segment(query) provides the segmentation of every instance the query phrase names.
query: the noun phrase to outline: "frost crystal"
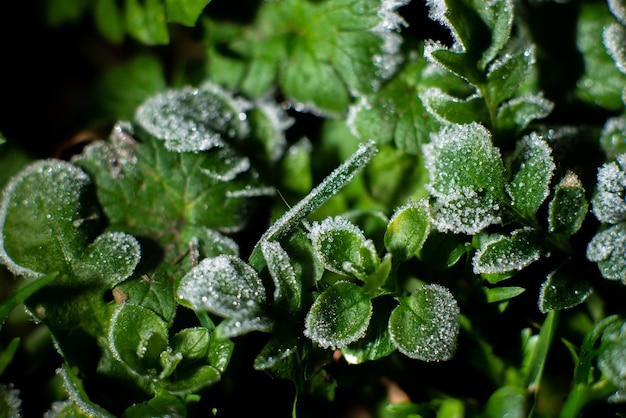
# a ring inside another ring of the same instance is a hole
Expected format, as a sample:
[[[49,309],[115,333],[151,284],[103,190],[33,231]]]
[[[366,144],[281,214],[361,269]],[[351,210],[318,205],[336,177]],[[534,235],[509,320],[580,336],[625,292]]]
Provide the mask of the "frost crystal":
[[[598,171],[597,180],[597,191],[591,202],[594,215],[602,222],[614,224],[626,220],[626,154],[620,154],[617,158],[617,162],[612,162],[604,164]]]
[[[615,62],[616,66],[622,73],[626,74],[626,28],[616,23],[614,23],[605,28],[603,32],[603,41],[605,47]]]
[[[603,277],[610,280],[618,280],[626,285],[626,223],[622,222],[597,233],[590,242],[587,248],[587,258],[593,262],[597,262]]]
[[[617,19],[622,25],[626,26],[626,3],[622,0],[608,0],[608,5],[611,12]]]
[[[383,41],[382,50],[381,54],[374,55],[373,60],[375,66],[377,70],[377,75],[380,79],[385,80],[395,73],[396,69],[402,61],[402,57],[398,52],[403,39],[397,32],[401,26],[407,26],[406,21],[397,13],[397,9],[409,3],[409,0],[383,0],[381,7],[378,12],[378,16],[381,20],[371,31],[379,36]]]

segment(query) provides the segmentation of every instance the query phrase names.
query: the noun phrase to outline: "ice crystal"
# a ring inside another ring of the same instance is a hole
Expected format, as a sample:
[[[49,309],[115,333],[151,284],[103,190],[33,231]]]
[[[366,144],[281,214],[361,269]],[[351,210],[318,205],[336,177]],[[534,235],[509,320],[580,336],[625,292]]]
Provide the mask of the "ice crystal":
[[[592,200],[592,210],[595,216],[602,222],[614,224],[626,220],[626,154],[621,154],[617,157],[617,161],[606,163],[598,170],[597,179],[597,191]]]

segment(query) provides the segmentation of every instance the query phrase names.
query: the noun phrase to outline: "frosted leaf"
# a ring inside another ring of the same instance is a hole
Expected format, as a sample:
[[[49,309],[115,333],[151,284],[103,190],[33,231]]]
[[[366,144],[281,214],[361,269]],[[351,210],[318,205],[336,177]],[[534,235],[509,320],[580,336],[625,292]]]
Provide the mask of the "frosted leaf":
[[[529,93],[512,99],[503,103],[498,110],[497,114],[496,123],[499,128],[516,131],[521,130],[528,126],[532,121],[544,118],[550,114],[554,107],[554,104],[540,93],[536,94]]]
[[[440,122],[445,123],[467,124],[471,123],[477,119],[482,120],[488,120],[488,114],[484,100],[480,95],[476,94],[471,95],[463,99],[451,96],[437,87],[432,87],[419,92],[419,98],[423,104],[426,110]]]
[[[621,222],[597,233],[592,239],[588,245],[586,253],[587,257],[590,261],[598,263],[598,266],[603,277],[607,279],[620,281],[626,285],[626,222]]]
[[[325,268],[339,274],[346,275],[363,266],[364,262],[361,256],[361,248],[366,245],[366,239],[362,231],[355,225],[344,218],[338,216],[324,219],[322,222],[315,222],[312,226],[309,233],[309,239],[311,240],[315,253]]]
[[[608,52],[613,59],[617,68],[623,73],[626,74],[626,28],[620,24],[614,23],[605,28],[603,32],[603,43]]]
[[[266,99],[259,99],[254,102],[254,108],[248,112],[248,119],[251,127],[252,135],[258,139],[264,147],[266,156],[269,161],[276,162],[281,158],[287,146],[287,141],[285,135],[285,131],[294,123],[295,119],[289,117],[283,108],[273,101]]]
[[[592,293],[591,285],[587,275],[580,265],[570,261],[549,274],[546,281],[541,285],[538,305],[540,310],[544,313],[554,310],[559,310],[571,308],[580,304]]]
[[[491,105],[494,109],[507,99],[511,98],[520,88],[524,83],[531,70],[535,62],[534,46],[523,49],[519,49],[512,53],[505,53],[492,62],[489,66],[487,74],[487,90],[490,97]]]
[[[626,154],[620,154],[617,161],[606,163],[598,170],[597,179],[597,190],[591,202],[594,215],[602,222],[615,224],[626,219],[626,172],[624,169],[626,166]]]
[[[126,172],[132,171],[138,162],[138,158],[136,154],[136,142],[127,132],[121,123],[118,122],[114,127],[110,136],[109,142],[99,140],[91,143],[86,146],[81,154],[73,157],[73,162],[82,158],[97,158],[105,161],[111,177],[115,179],[123,178]]]
[[[166,91],[150,98],[138,107],[135,116],[136,123],[157,139],[165,141],[166,149],[175,152],[198,152],[225,145],[230,138],[240,138],[247,134],[249,129],[244,112],[250,107],[249,103],[236,99],[216,85],[206,83],[199,88],[185,87]]]
[[[272,241],[280,239],[303,220],[306,216],[315,210],[331,197],[337,193],[359,172],[360,172],[378,150],[372,140],[364,144],[360,144],[356,152],[347,160],[331,173],[316,187],[305,197],[284,214],[268,228],[259,241],[260,242],[265,240]],[[260,250],[258,242],[250,258],[251,262],[258,268],[257,263],[260,262],[258,253]]]
[[[89,275],[102,277],[102,283],[110,283],[113,285],[130,276],[139,262],[141,255],[141,249],[139,243],[133,236],[119,232],[106,232],[101,235],[91,244],[86,249],[85,255],[79,258],[73,268],[75,274],[80,276],[89,277]]]
[[[225,147],[216,151],[218,155],[216,159],[216,164],[213,164],[209,167],[200,169],[201,171],[210,177],[218,181],[225,182],[232,181],[237,175],[249,170],[251,166],[250,161],[247,157],[242,156],[229,147]]]
[[[553,161],[550,148],[546,142],[536,134],[532,133],[518,142],[513,155],[508,162],[510,172],[513,177],[510,182],[506,184],[506,190],[511,199],[511,205],[515,211],[531,219],[549,194],[550,181],[556,166]]]
[[[233,338],[255,331],[270,332],[274,324],[273,320],[266,316],[255,316],[253,317],[237,317],[227,318],[221,321],[215,329],[215,338],[222,340]]]
[[[397,68],[402,61],[402,56],[398,53],[402,42],[402,37],[397,33],[401,27],[407,26],[407,22],[397,13],[397,9],[409,3],[410,0],[382,0],[380,9],[378,11],[379,22],[371,31],[381,37],[383,43],[381,47],[381,53],[373,55],[373,62],[376,68],[376,74],[382,80],[386,80],[394,74]]]
[[[22,416],[21,411],[22,401],[19,396],[20,395],[20,391],[11,385],[0,384],[0,410],[5,417],[10,418],[18,418]]]
[[[548,219],[550,232],[563,233],[570,236],[579,230],[587,214],[588,208],[588,203],[585,196],[585,191],[580,180],[573,172],[568,172],[556,187],[554,192],[554,196],[549,206]]]
[[[400,301],[400,305],[393,311],[389,319],[389,329],[392,342],[400,352],[411,358],[429,362],[434,361],[443,361],[451,359],[455,353],[459,329],[459,319],[460,311],[456,300],[446,287],[435,284],[423,286],[410,296]]]
[[[338,282],[325,290],[315,301],[305,319],[305,329],[304,334],[324,348],[334,349],[343,347],[362,338],[365,334],[373,311],[371,302],[368,296],[363,293],[359,287],[352,283],[346,282]]]
[[[388,223],[384,237],[384,243],[385,247],[393,256],[398,261],[405,261],[416,255],[422,247],[427,239],[431,229],[431,221],[430,210],[427,199],[424,199],[416,202],[412,201],[403,206],[397,208]]]
[[[614,158],[617,154],[626,152],[626,116],[620,116],[607,119],[603,128],[600,139],[601,145],[604,151],[610,158]]]
[[[267,264],[268,269],[275,285],[274,296],[274,303],[283,308],[289,313],[294,313],[298,311],[301,305],[302,290],[302,286],[300,281],[296,274],[294,269],[290,262],[289,256],[279,243],[274,241],[265,241],[261,243],[261,249]]]
[[[626,3],[622,0],[608,0],[608,5],[611,12],[623,26],[626,26]]]
[[[537,240],[535,232],[530,228],[522,228],[512,232],[510,236],[495,234],[485,240],[472,258],[473,270],[475,274],[487,274],[506,273],[521,270],[540,258],[541,254],[541,248]]]
[[[216,257],[203,259],[200,263],[182,278],[177,292],[179,300],[183,301],[195,310],[207,311],[223,317],[242,318],[254,318],[262,311],[266,301],[265,289],[256,271],[238,257],[229,255],[221,255]]]
[[[286,337],[277,337],[271,338],[265,346],[261,350],[254,361],[254,370],[267,370],[280,365],[284,361],[289,357],[297,355],[298,351],[297,350],[298,345],[297,336],[293,336]]]
[[[492,145],[490,133],[481,125],[473,123],[466,125],[454,125],[446,126],[432,137],[431,143],[423,146],[425,166],[429,174],[429,183],[425,186],[436,201],[432,204],[433,214],[433,222],[439,231],[444,232],[475,234],[490,225],[501,222],[501,208],[504,201],[504,169],[499,150]]]
[[[598,366],[603,375],[607,377],[617,389],[609,399],[615,402],[623,402],[626,398],[626,322],[619,320],[608,325],[602,334],[601,346],[597,360]]]

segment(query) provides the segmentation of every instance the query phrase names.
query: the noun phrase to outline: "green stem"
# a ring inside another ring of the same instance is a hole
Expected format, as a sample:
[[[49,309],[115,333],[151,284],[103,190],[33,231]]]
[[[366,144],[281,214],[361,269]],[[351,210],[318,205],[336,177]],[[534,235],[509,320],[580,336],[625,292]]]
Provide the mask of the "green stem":
[[[614,393],[617,388],[609,379],[603,379],[592,385],[578,384],[573,387],[565,401],[564,405],[559,416],[561,418],[577,418],[587,404],[595,400],[605,399]]]

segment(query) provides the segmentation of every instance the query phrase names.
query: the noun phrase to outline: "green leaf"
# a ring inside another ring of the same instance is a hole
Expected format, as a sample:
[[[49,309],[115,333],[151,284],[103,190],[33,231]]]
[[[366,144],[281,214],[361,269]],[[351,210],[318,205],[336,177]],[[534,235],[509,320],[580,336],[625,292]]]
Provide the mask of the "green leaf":
[[[621,154],[617,156],[617,161],[605,163],[598,171],[597,176],[597,189],[591,201],[592,205],[592,210],[597,219],[604,223],[616,224],[626,220],[626,154]]]
[[[149,416],[155,418],[183,418],[187,416],[187,409],[183,401],[178,397],[167,394],[160,394],[155,397],[145,402],[135,404],[125,410],[121,417],[124,418],[140,418]]]
[[[169,41],[169,36],[167,26],[165,7],[161,0],[146,0],[142,2],[138,0],[126,0],[126,25],[129,33],[140,42],[149,45],[167,44]]]
[[[430,142],[430,134],[438,129],[438,123],[428,115],[419,96],[420,92],[431,86],[442,86],[452,90],[462,90],[464,93],[468,86],[457,78],[422,59],[416,59],[406,63],[394,77],[382,85],[378,91],[371,95],[360,96],[359,100],[350,106],[347,122],[353,135],[362,140],[375,139],[379,145],[394,144],[397,149],[413,154],[419,153],[421,145]]]
[[[547,361],[548,353],[555,335],[558,322],[558,311],[551,311],[547,313],[538,335],[533,335],[527,342],[525,349],[525,356],[522,370],[524,374],[524,385],[529,391],[533,392],[538,390]]]
[[[96,0],[93,7],[94,23],[99,32],[108,40],[113,43],[118,44],[122,42],[126,33],[126,28],[123,10],[118,5],[115,0]]]
[[[396,305],[389,298],[377,298],[373,300],[373,314],[366,332],[363,338],[349,344],[341,349],[342,355],[349,364],[360,364],[369,361],[374,361],[389,355],[396,349],[395,345],[392,343],[388,325],[389,321],[389,316]]]
[[[238,87],[255,98],[268,93],[274,80],[289,100],[303,109],[320,111],[324,113],[338,114],[346,110],[353,94],[372,93],[386,79],[393,74],[400,60],[398,51],[401,40],[397,31],[404,21],[395,11],[406,1],[393,2],[378,0],[341,0],[318,2],[305,2],[294,0],[277,2],[264,2],[260,5],[255,21],[238,36],[227,41],[228,46],[245,64],[244,78]]]
[[[140,127],[159,140],[165,141],[165,145],[168,150],[178,152],[196,152],[203,151],[216,147],[223,147],[230,139],[241,138],[249,132],[249,126],[246,120],[245,110],[249,108],[250,104],[241,99],[237,99],[217,85],[206,83],[199,88],[189,87],[168,90],[150,98],[137,108],[135,115],[135,120]]]
[[[396,209],[388,223],[384,238],[384,243],[385,247],[392,255],[397,262],[403,262],[413,257],[420,251],[429,235],[431,227],[431,219],[430,212],[427,200],[421,200],[416,202],[414,201]]]
[[[212,0],[165,0],[165,5],[168,22],[179,23],[186,26],[194,26],[198,18],[204,9]]]
[[[149,309],[134,304],[123,304],[116,311],[111,320],[109,335],[110,347],[116,359],[123,363],[133,372],[141,376],[150,376],[155,379],[160,374],[162,366],[160,360],[161,353],[168,349],[168,326],[159,316]]]
[[[626,51],[623,46],[626,42],[626,28],[618,23],[614,23],[603,29],[603,42],[608,52],[613,59],[617,68],[624,74],[626,74]]]
[[[203,365],[184,372],[177,375],[176,380],[165,385],[164,388],[167,392],[180,396],[184,396],[199,391],[220,381],[221,375],[218,370],[211,366]]]
[[[169,344],[173,351],[183,354],[183,361],[206,361],[208,357],[211,337],[208,329],[201,327],[197,327],[193,328],[187,328],[175,334],[171,339]]]
[[[517,296],[523,293],[526,289],[516,286],[510,286],[506,287],[485,288],[486,299],[488,303],[492,303],[505,301]]]
[[[265,241],[261,243],[261,249],[269,271],[275,286],[273,302],[286,313],[294,314],[300,310],[302,299],[302,284],[293,267],[290,262],[289,256],[278,242]]]
[[[291,334],[287,336],[280,334],[275,334],[266,344],[255,358],[254,363],[254,368],[257,370],[271,370],[275,373],[282,365],[282,363],[286,363],[290,366],[289,361],[297,356],[297,335]]]
[[[195,310],[206,311],[226,318],[253,319],[263,313],[266,301],[265,289],[256,271],[246,263],[237,257],[228,255],[221,255],[216,257],[204,259],[194,268],[182,278],[177,293],[180,302]]]
[[[304,218],[315,210],[353,179],[356,174],[368,163],[377,151],[377,150],[372,140],[364,144],[361,144],[351,157],[332,172],[315,188],[304,198],[286,212],[268,228],[256,245],[250,257],[250,264],[260,271],[264,264],[260,253],[260,242],[277,240],[284,236],[303,220]]]
[[[610,323],[602,333],[601,346],[602,348],[598,357],[598,367],[605,376],[617,387],[617,391],[609,398],[610,401],[623,402],[626,398],[626,378],[624,375],[624,369],[623,365],[626,358],[626,322],[622,321]]]
[[[474,94],[463,99],[451,96],[437,87],[426,89],[419,93],[419,98],[428,112],[439,121],[443,123],[464,124],[468,124],[475,121],[484,123],[489,122],[489,114],[483,98],[476,94]]]
[[[320,260],[323,266],[330,271],[344,275],[354,275],[358,277],[365,273],[371,273],[379,267],[380,260],[376,252],[376,248],[371,240],[366,239],[362,231],[356,226],[343,217],[338,216],[325,219],[321,222],[316,222],[312,225],[309,235],[316,255]]]
[[[475,274],[483,274],[506,273],[521,270],[540,258],[541,254],[541,247],[536,233],[532,228],[525,227],[525,228],[514,230],[510,236],[499,234],[494,234],[481,243],[480,247],[475,254],[472,259],[473,270]]]
[[[281,163],[282,185],[290,191],[302,194],[303,195],[310,191],[313,186],[313,176],[311,170],[311,158],[312,146],[310,141],[306,138],[302,138],[297,142],[289,147]]]
[[[534,219],[537,211],[548,195],[551,178],[556,167],[551,155],[551,150],[546,142],[536,134],[532,133],[518,142],[513,155],[508,161],[509,171],[512,176],[510,182],[506,184],[506,190],[511,199],[511,206],[516,213],[526,219]]]
[[[626,116],[620,116],[607,119],[603,128],[600,139],[600,143],[603,150],[609,158],[615,158],[617,154],[626,153]]]
[[[335,349],[343,347],[364,337],[369,324],[372,313],[372,304],[369,297],[355,284],[347,282],[338,282],[328,288],[316,299],[306,317],[304,334],[322,347]]]
[[[577,48],[582,54],[584,62],[585,72],[578,81],[576,93],[581,98],[590,103],[596,104],[611,110],[621,110],[624,106],[622,99],[626,77],[617,67],[615,62],[604,47],[603,36],[604,28],[615,23],[614,17],[610,13],[605,2],[589,3],[581,4],[580,16],[576,33],[576,42]]]
[[[526,80],[534,63],[534,49],[531,47],[527,47],[502,56],[493,62],[489,67],[487,75],[487,83],[486,90],[488,94],[490,106],[495,109],[504,101],[514,96]]]
[[[418,256],[421,261],[429,263],[439,270],[444,270],[451,267],[458,262],[463,255],[466,254],[466,244],[462,237],[458,235],[449,233],[441,233],[433,229],[430,234]]]
[[[58,275],[57,271],[46,275],[28,283],[16,291],[15,291],[5,300],[0,305],[0,323],[3,323],[14,308],[23,303],[32,295],[39,290],[54,281]],[[0,376],[2,373],[2,369],[0,366]]]
[[[526,391],[522,388],[514,386],[503,386],[496,390],[489,398],[485,407],[485,418],[524,418],[528,416],[528,408],[526,400]]]
[[[139,245],[133,237],[120,233],[104,233],[90,243],[94,236],[94,228],[99,216],[90,178],[84,171],[72,164],[58,160],[41,160],[28,166],[15,176],[6,187],[0,208],[0,223],[2,230],[0,237],[0,259],[13,273],[30,278],[36,278],[51,272],[61,272],[83,280],[98,276],[113,285],[129,276],[133,271],[140,258]]]
[[[452,358],[456,350],[456,344],[459,331],[459,308],[453,295],[445,287],[435,284],[423,286],[410,296],[400,300],[400,304],[392,313],[389,319],[389,329],[392,341],[399,351],[409,357],[424,361],[444,361]]]
[[[615,225],[613,225],[597,233],[588,244],[586,254],[588,260],[598,263],[598,266],[603,277],[610,280],[616,280],[626,284],[626,221]]]
[[[554,310],[561,310],[573,307],[583,302],[592,292],[591,282],[586,268],[579,263],[574,261],[568,261],[557,269],[548,274],[547,279],[541,286],[539,298],[539,309],[544,313]]]
[[[549,224],[549,231],[561,234],[572,235],[580,229],[588,211],[588,203],[585,196],[585,191],[578,177],[572,172],[568,172],[557,186],[555,187],[554,194],[549,206],[548,220]]]
[[[70,399],[78,408],[82,412],[89,417],[95,416],[105,418],[115,418],[115,416],[90,400],[86,392],[81,379],[77,376],[75,371],[70,368],[70,366],[64,363],[57,371],[63,381],[63,387],[68,394]]]
[[[256,192],[262,193],[263,189],[257,187],[256,177],[249,169],[246,158],[227,147],[200,153],[181,153],[168,151],[162,141],[146,138],[139,141],[131,136],[128,127],[120,124],[115,127],[109,142],[99,141],[92,143],[73,161],[89,172],[97,185],[97,193],[111,226],[118,230],[124,230],[137,236],[150,237],[165,247],[180,237],[182,226],[196,232],[190,233],[206,244],[203,253],[209,253],[213,251],[208,245],[213,235],[215,248],[224,248],[224,238],[219,234],[206,232],[206,227],[221,232],[230,233],[240,230],[245,224],[252,208]],[[181,254],[165,254],[173,259]]]
[[[529,126],[531,122],[549,116],[555,105],[540,94],[527,94],[516,97],[502,104],[497,112],[495,125],[498,131],[518,133]]]
[[[499,150],[492,145],[490,133],[480,125],[474,123],[467,125],[457,125],[445,126],[433,139],[431,143],[424,145],[423,149],[426,167],[429,173],[430,181],[426,188],[435,199],[433,206],[433,223],[439,231],[470,234],[475,234],[490,225],[501,222],[501,207],[504,200],[504,169]]]

